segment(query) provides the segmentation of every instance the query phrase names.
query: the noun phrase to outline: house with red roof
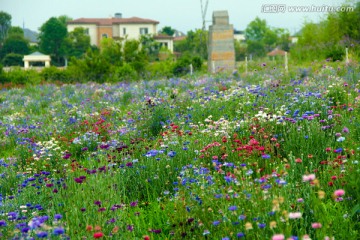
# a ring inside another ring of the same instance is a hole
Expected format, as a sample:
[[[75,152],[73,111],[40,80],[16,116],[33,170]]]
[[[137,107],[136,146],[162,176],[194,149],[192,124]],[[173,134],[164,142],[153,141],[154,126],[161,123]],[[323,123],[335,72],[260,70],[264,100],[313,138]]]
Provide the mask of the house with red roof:
[[[85,29],[87,34],[90,36],[90,41],[92,45],[99,46],[101,41],[103,38],[126,39],[134,39],[138,40],[141,36],[148,34],[153,36],[156,41],[160,42],[161,45],[167,47],[173,53],[173,36],[157,36],[157,26],[159,22],[155,20],[141,18],[137,17],[123,18],[121,13],[116,13],[114,17],[108,18],[81,18],[70,21],[67,22],[67,28],[68,32],[72,31],[76,28],[81,27]]]

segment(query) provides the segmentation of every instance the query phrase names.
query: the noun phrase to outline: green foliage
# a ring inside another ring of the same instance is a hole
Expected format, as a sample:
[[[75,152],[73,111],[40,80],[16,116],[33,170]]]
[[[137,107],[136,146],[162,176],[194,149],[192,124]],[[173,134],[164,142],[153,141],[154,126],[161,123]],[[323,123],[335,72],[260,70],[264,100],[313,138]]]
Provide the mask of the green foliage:
[[[342,6],[345,7],[353,7],[355,11],[341,11],[328,14],[326,18],[319,23],[305,22],[303,28],[301,29],[299,38],[297,44],[291,49],[291,53],[294,59],[301,61],[320,60],[327,58],[331,58],[334,60],[342,60],[345,52],[345,48],[349,47],[349,54],[353,54],[353,57],[360,57],[360,49],[357,44],[360,40],[360,25],[358,24],[360,21],[360,3]]]
[[[16,31],[9,31],[9,32],[8,36],[4,42],[2,49],[1,47],[0,55],[0,59],[4,57],[6,55],[10,53],[20,54],[21,55],[25,55],[30,53],[29,41],[28,40],[24,38],[23,33]]]
[[[76,28],[71,32],[70,32],[68,37],[69,45],[71,45],[70,49],[67,50],[67,55],[70,57],[74,57],[79,58],[83,56],[90,47],[90,36],[87,35],[84,28],[78,27],[80,28]]]
[[[123,65],[116,68],[113,80],[116,82],[119,81],[129,81],[137,79],[138,76],[136,71],[130,64],[124,63]]]
[[[197,56],[196,56],[191,59],[191,63],[193,67],[194,72],[195,71],[198,71],[202,69],[203,63],[203,62],[202,58],[201,58]]]
[[[124,61],[128,63],[140,74],[144,72],[147,63],[146,58],[146,54],[144,50],[143,52],[140,46],[140,42],[136,40],[127,40],[124,44],[123,51]]]
[[[122,47],[122,43],[113,39],[109,38],[103,38],[101,42],[101,54],[111,65],[118,66],[122,66],[123,62],[123,56]]]
[[[9,82],[9,80],[6,75],[6,74],[3,69],[3,65],[1,63],[0,66],[0,83],[2,84],[8,82]]]
[[[325,56],[327,59],[331,59],[333,61],[339,61],[343,60],[345,55],[345,51],[344,48],[338,45],[336,45],[332,47],[326,50],[328,51],[325,52]]]
[[[245,43],[239,42],[241,41],[234,40],[235,56],[235,60],[238,61],[244,61],[245,59],[245,57],[247,53],[247,44]]]
[[[88,50],[83,59],[72,59],[70,66],[69,66],[71,74],[75,79],[77,81],[83,82],[84,81],[91,81],[100,83],[104,83],[109,76],[111,72],[111,63],[97,50]]]
[[[163,77],[169,78],[173,76],[173,68],[174,62],[171,60],[166,60],[164,61],[154,62],[149,64],[146,69],[147,75],[148,73],[147,78],[150,79],[162,78]]]
[[[164,26],[160,31],[160,33],[165,34],[169,36],[173,36],[176,30],[172,28],[169,26]]]
[[[190,70],[191,59],[188,57],[186,56],[179,59],[178,59],[174,65],[173,70],[173,74],[176,76],[182,76],[188,74]]]
[[[11,15],[3,11],[0,11],[0,46],[1,46],[6,37],[11,26]]]
[[[69,72],[65,70],[61,69],[58,68],[54,66],[44,68],[41,72],[40,75],[43,80],[53,82],[58,81],[66,83],[72,82],[70,80]]]
[[[6,55],[2,61],[3,65],[8,66],[23,66],[23,55],[15,53],[10,53]]]
[[[161,47],[160,48],[160,43],[155,41],[153,37],[149,35],[142,35],[140,39],[140,40],[142,51],[146,54],[148,61],[152,62],[156,60],[158,60],[159,57],[158,57]]]
[[[6,75],[7,79],[12,83],[16,85],[20,84],[21,85],[35,85],[40,83],[41,82],[41,78],[37,71],[33,70],[28,70],[24,71],[23,69],[16,67],[17,68],[12,68]]]
[[[258,57],[263,57],[268,52],[269,52],[275,48],[278,47],[285,51],[289,49],[289,34],[287,30],[279,28],[270,28],[267,24],[266,20],[263,20],[257,17],[253,21],[249,23],[245,31],[245,34],[247,46],[247,52]]]
[[[203,58],[203,59],[207,59],[207,49],[208,35],[208,31],[204,31],[200,29],[198,29],[194,31],[192,30],[187,32],[187,35],[185,39],[174,43],[174,51],[179,52],[183,55],[189,54],[195,56],[199,56]]]
[[[57,18],[52,17],[40,27],[39,40],[39,47],[41,51],[52,56],[53,64],[58,65],[62,64],[66,53],[66,45],[67,29],[63,22]]]

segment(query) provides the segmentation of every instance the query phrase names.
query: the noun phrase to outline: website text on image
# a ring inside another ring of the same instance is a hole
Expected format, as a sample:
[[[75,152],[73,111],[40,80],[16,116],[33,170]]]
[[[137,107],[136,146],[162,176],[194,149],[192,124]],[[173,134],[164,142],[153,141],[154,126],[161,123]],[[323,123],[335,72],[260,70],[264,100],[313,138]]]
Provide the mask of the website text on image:
[[[264,13],[275,13],[296,12],[350,12],[354,11],[354,7],[352,6],[334,6],[324,5],[318,6],[314,5],[302,6],[289,6],[285,4],[263,4],[261,8],[261,12]]]

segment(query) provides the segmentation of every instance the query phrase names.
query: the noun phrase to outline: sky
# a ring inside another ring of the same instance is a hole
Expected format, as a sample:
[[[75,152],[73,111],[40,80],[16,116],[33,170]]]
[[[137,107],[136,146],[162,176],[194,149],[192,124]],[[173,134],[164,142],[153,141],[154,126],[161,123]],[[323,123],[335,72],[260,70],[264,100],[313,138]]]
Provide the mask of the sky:
[[[28,28],[34,31],[38,31],[39,27],[51,17],[57,17],[61,15],[67,15],[73,19],[82,18],[108,18],[113,16],[117,12],[122,13],[123,18],[132,17],[136,17],[152,19],[161,22],[158,26],[158,30],[165,26],[169,26],[185,33],[188,31],[202,28],[201,0],[0,0],[0,11],[4,11],[8,13],[12,16],[12,26],[18,26]],[[309,21],[318,22],[325,16],[326,12],[306,12],[302,11],[294,12],[290,12],[289,6],[340,6],[347,0],[236,0],[209,0],[206,15],[206,28],[211,24],[213,11],[222,10],[228,10],[230,23],[238,30],[245,30],[246,26],[257,17],[267,20],[268,26],[288,29],[292,35],[301,29],[304,21]],[[277,6],[278,4],[282,5],[286,5],[285,12],[269,13],[270,6]],[[202,0],[204,6],[207,0]]]

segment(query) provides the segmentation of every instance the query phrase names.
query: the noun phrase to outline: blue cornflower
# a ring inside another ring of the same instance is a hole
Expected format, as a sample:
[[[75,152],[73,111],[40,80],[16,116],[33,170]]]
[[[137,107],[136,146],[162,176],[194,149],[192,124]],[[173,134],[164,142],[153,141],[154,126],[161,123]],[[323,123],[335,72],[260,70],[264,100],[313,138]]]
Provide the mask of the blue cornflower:
[[[217,220],[213,222],[213,225],[216,226],[220,224],[221,222]]]
[[[264,223],[260,223],[259,222],[258,227],[262,229],[266,227],[266,224]]]
[[[40,238],[45,238],[49,235],[48,234],[47,232],[40,232],[36,233],[37,237]]]
[[[173,157],[177,154],[176,153],[175,151],[170,151],[167,155],[172,158]]]
[[[237,206],[231,206],[228,208],[230,211],[234,211],[238,209]]]
[[[240,232],[235,235],[239,238],[241,238],[245,236],[245,234],[244,233]]]

